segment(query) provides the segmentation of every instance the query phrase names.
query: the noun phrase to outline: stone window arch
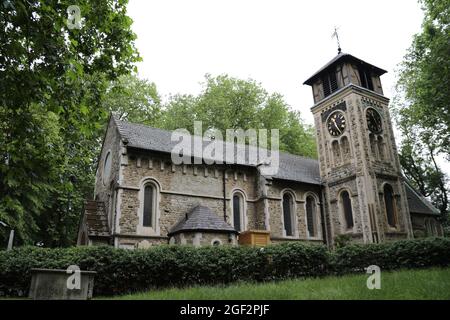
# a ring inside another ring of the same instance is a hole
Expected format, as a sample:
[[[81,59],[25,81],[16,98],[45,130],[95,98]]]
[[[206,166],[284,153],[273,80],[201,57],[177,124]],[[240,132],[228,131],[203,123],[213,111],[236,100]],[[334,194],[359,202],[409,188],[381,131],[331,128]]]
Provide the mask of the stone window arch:
[[[385,145],[384,140],[382,136],[379,136],[377,140],[378,140],[377,142],[378,152],[380,160],[384,160],[385,158]]]
[[[386,183],[384,186],[383,190],[384,196],[385,212],[388,224],[390,227],[395,228],[397,225],[397,215],[396,202],[394,193],[393,189],[391,185]]]
[[[138,227],[138,234],[145,235],[159,235],[160,231],[159,221],[160,215],[159,209],[160,193],[160,185],[155,179],[151,178],[147,178],[142,181],[140,185],[141,185],[138,198],[140,203],[138,211],[139,220]]]
[[[305,199],[305,213],[306,217],[307,235],[308,238],[321,238],[320,217],[320,208],[318,198],[315,194],[311,193],[307,193]]]
[[[426,236],[430,237],[431,236],[438,236],[438,229],[437,224],[435,220],[430,218],[425,219]]]
[[[282,208],[283,236],[291,237],[295,237],[297,233],[296,226],[295,211],[296,213],[295,198],[294,194],[290,191],[282,192]]]
[[[377,159],[377,140],[374,134],[372,133],[369,134],[369,140],[371,153],[373,157],[373,158]]]
[[[333,161],[335,166],[336,166],[340,165],[341,161],[341,155],[339,143],[337,140],[334,140],[332,143],[332,147]]]
[[[144,187],[144,193],[143,220],[143,226],[145,227],[149,227],[154,228],[154,225],[155,226],[153,217],[155,216],[155,212],[154,205],[156,196],[155,189],[156,189],[152,183],[147,183]]]
[[[354,225],[353,207],[350,193],[346,190],[342,190],[339,197],[340,198],[340,202],[341,212],[344,222],[345,230],[349,230],[353,229]]]
[[[240,190],[235,190],[232,194],[232,216],[231,223],[235,230],[240,232],[246,230],[246,225],[247,221],[246,214],[246,198],[245,193]]]
[[[349,162],[351,158],[351,154],[349,141],[347,136],[344,135],[341,139],[340,143],[341,145],[341,153],[344,164],[345,163]]]

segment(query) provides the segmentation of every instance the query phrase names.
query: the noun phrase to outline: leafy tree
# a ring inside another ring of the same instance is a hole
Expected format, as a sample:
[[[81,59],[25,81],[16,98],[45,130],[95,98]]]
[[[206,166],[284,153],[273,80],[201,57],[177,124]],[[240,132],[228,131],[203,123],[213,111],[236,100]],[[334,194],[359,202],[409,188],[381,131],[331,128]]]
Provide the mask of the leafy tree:
[[[67,245],[73,242],[83,198],[90,194],[92,186],[93,170],[98,147],[96,141],[107,116],[101,101],[108,82],[123,74],[129,73],[139,58],[134,45],[135,36],[131,30],[131,20],[126,13],[127,0],[111,1],[96,1],[81,0],[76,3],[81,12],[80,28],[71,28],[67,10],[74,2],[66,0],[19,0],[2,2],[0,10],[0,98],[0,155],[0,217],[8,222],[17,232],[17,239],[21,242],[30,243],[43,240],[45,245]],[[0,236],[6,237],[5,230],[0,229]],[[70,176],[75,176],[77,180],[76,187],[73,180]]]
[[[0,121],[0,126],[2,134],[2,141],[6,142],[3,150],[0,192],[1,197],[0,206],[0,220],[15,228],[23,239],[27,239],[27,236],[38,230],[37,219],[46,206],[44,199],[48,198],[55,191],[54,186],[47,182],[58,178],[58,170],[56,169],[60,164],[63,147],[63,142],[60,136],[60,129],[58,123],[58,117],[53,112],[44,110],[35,104],[31,104],[24,112],[22,119],[28,125],[23,128],[12,128],[4,121]],[[13,115],[12,109],[0,108],[0,119],[7,119]],[[14,139],[17,135],[14,129],[27,132],[33,134],[21,134],[21,141]]]
[[[280,129],[280,149],[295,154],[311,157],[316,157],[316,148],[314,134],[311,127],[303,123],[299,113],[290,109],[280,94],[268,94],[261,85],[253,80],[243,80],[224,75],[214,77],[206,75],[202,91],[198,96],[186,95],[173,95],[163,110],[163,114],[157,126],[171,130],[179,128],[185,128],[192,132],[194,120],[203,121],[203,131],[211,128],[220,129],[225,138],[225,129],[242,129],[246,130],[251,128]]]
[[[169,130],[174,130],[178,128],[185,128],[192,132],[193,132],[193,122],[196,116],[195,115],[198,98],[191,95],[187,95],[177,94],[170,97],[169,102],[165,104],[162,113],[161,117],[158,122],[157,127]]]
[[[103,102],[104,108],[110,112],[114,112],[121,120],[127,120],[131,122],[141,123],[149,125],[154,125],[160,116],[161,110],[161,100],[154,83],[150,83],[146,80],[142,80],[133,75],[126,75],[119,77],[116,81],[111,82],[104,97]]]
[[[447,222],[448,218],[449,202],[448,195],[449,191],[447,186],[448,184],[448,177],[442,171],[437,164],[436,160],[435,147],[431,141],[424,142],[416,136],[417,132],[408,132],[404,137],[400,151],[400,161],[406,176],[423,196],[431,198],[432,203],[440,210],[442,222]]]
[[[421,0],[425,14],[421,32],[415,36],[412,44],[401,66],[398,84],[398,90],[405,98],[399,111],[400,121],[407,127],[417,126],[425,132],[432,136],[436,147],[435,153],[444,153],[450,161],[450,111],[449,107],[450,97],[450,4],[449,0]]]
[[[424,13],[424,19],[421,32],[414,37],[412,44],[400,68],[395,105],[395,117],[403,136],[402,146],[400,152],[400,160],[406,176],[411,180],[423,196],[430,197],[434,205],[441,210],[443,222],[448,221],[449,203],[448,197],[449,193],[448,178],[438,165],[435,159],[441,155],[450,160],[450,62],[450,4],[448,0],[420,0]]]

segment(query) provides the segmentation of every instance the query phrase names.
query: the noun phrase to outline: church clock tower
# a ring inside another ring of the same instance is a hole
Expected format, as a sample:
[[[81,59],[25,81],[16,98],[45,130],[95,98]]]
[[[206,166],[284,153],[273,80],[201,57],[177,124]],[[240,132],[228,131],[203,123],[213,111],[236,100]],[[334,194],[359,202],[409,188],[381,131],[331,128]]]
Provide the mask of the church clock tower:
[[[412,229],[407,200],[388,107],[389,100],[383,94],[380,78],[386,71],[348,54],[340,53],[304,83],[312,87],[314,102],[312,109],[315,121],[321,177],[324,188],[324,203],[326,215],[326,226],[331,244],[340,235],[347,234],[356,242],[372,243],[412,237]]]

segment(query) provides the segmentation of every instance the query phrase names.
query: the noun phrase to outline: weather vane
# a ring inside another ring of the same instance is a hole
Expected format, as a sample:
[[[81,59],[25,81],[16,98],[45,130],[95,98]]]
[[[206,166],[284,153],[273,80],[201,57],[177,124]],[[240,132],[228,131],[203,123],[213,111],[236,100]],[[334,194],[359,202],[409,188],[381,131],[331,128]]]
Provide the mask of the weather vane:
[[[332,35],[332,38],[336,38],[338,47],[338,54],[342,53],[341,52],[340,39],[339,41],[338,28],[336,27],[335,26],[334,31]]]

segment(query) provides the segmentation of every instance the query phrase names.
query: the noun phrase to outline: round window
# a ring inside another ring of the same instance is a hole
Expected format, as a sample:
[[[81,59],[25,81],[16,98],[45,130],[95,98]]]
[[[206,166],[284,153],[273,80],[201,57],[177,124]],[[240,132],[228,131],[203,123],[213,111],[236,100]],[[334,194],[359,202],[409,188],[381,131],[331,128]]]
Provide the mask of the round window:
[[[103,169],[103,181],[104,185],[106,185],[109,179],[111,171],[111,154],[112,153],[108,152],[105,158]]]
[[[216,239],[212,241],[212,245],[215,246],[219,246],[223,243],[218,239]]]

